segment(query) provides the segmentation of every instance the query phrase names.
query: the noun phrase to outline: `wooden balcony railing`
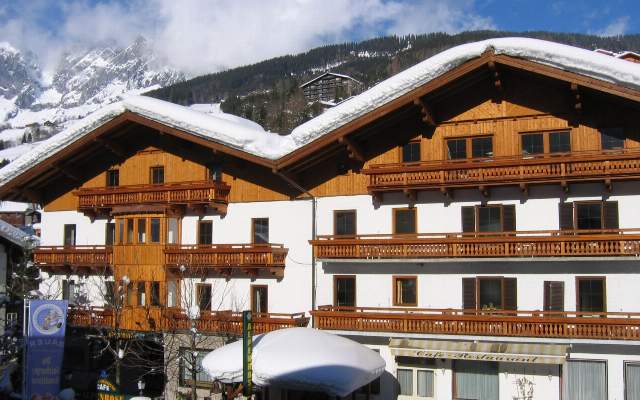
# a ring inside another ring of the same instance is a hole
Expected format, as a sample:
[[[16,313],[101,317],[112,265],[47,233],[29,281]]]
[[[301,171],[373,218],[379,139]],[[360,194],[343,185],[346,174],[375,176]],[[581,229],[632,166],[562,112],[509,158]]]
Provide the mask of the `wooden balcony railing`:
[[[210,245],[170,245],[165,247],[165,264],[170,268],[175,269],[183,266],[192,274],[200,274],[209,271],[229,276],[238,272],[250,275],[256,275],[262,272],[281,278],[283,277],[286,257],[288,249],[279,244],[214,244]]]
[[[442,189],[487,186],[498,186],[520,184],[540,184],[544,183],[628,179],[640,179],[640,149],[625,149],[612,151],[580,152],[557,155],[545,155],[487,158],[461,161],[451,160],[407,163],[381,164],[373,165],[363,170],[370,178],[368,188],[371,193],[388,191]]]
[[[116,322],[121,329],[126,330],[169,332],[178,332],[191,330],[191,321],[182,310],[169,308],[153,310],[148,310],[140,308],[124,308],[119,314],[119,321],[116,320],[115,314],[112,309],[97,307],[89,308],[70,308],[68,314],[68,324],[72,326],[102,328],[114,328]],[[216,333],[234,335],[240,335],[242,331],[242,314],[238,312],[226,311],[205,311],[195,321],[198,331],[204,333]],[[254,330],[256,334],[268,332],[279,329],[293,327],[306,327],[309,321],[304,313],[287,314],[277,313],[255,313],[253,317]],[[149,323],[151,318],[160,320]]]
[[[624,313],[620,312],[600,313],[596,316],[591,313],[566,312],[518,311],[495,311],[440,309],[378,308],[321,306],[311,313],[314,319],[314,326],[320,329],[330,330],[353,331],[463,335],[569,338],[631,340],[640,340],[640,313]]]
[[[40,268],[53,273],[66,273],[75,270],[81,269],[87,272],[103,273],[109,271],[113,264],[113,249],[109,246],[71,246],[49,247],[42,246],[36,248],[33,252],[33,260]]]
[[[331,235],[319,236],[317,240],[309,241],[313,246],[315,256],[321,259],[389,259],[416,258],[448,258],[535,257],[640,256],[640,229],[621,230],[542,231],[527,231],[483,233],[437,233],[406,235],[387,234],[361,235],[349,237]]]
[[[217,181],[196,181],[171,184],[155,184],[92,188],[83,188],[73,192],[78,198],[80,211],[97,212],[119,206],[152,205],[187,206],[207,206],[217,208],[221,211],[226,211],[230,189],[230,185]]]

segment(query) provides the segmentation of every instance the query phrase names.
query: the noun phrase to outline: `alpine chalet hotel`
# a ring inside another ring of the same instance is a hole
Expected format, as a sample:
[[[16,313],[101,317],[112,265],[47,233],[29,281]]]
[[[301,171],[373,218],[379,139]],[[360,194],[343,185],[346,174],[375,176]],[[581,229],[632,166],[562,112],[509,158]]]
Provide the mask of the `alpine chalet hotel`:
[[[386,373],[352,397],[380,399],[640,399],[640,65],[600,53],[533,39],[505,38],[454,47],[396,75],[281,136],[264,131],[248,121],[208,114],[147,97],[131,97],[91,115],[0,170],[0,200],[38,202],[42,207],[42,245],[33,256],[47,276],[40,290],[74,300],[69,323],[77,328],[116,325],[111,303],[101,300],[100,292],[125,291],[120,327],[133,332],[179,332],[188,330],[193,306],[201,308],[197,322],[200,333],[227,339],[240,332],[239,310],[253,309],[257,333],[292,326],[308,326],[352,338],[380,352],[386,362]],[[181,370],[166,398],[189,386]],[[296,398],[294,394],[271,389],[270,399]],[[207,388],[207,376],[200,376],[198,385]]]

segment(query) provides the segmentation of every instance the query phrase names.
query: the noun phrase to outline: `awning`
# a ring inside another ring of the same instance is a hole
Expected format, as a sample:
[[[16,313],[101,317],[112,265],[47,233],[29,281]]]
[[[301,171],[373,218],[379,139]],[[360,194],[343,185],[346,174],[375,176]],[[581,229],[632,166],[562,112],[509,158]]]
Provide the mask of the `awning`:
[[[562,364],[566,359],[569,347],[568,345],[525,343],[512,343],[468,341],[425,340],[413,339],[391,339],[389,347],[393,356],[402,356],[469,360],[484,361],[509,362],[555,364]]]

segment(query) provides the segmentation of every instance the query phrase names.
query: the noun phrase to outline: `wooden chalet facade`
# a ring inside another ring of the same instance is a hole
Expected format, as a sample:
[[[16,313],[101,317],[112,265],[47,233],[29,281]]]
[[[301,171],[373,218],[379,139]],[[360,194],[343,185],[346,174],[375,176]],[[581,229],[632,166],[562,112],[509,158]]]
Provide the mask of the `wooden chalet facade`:
[[[310,326],[348,336],[378,350],[387,362],[387,373],[362,391],[375,399],[466,398],[511,399],[523,385],[535,388],[535,398],[575,399],[584,388],[599,398],[624,398],[640,379],[640,305],[636,295],[640,282],[640,220],[636,213],[640,190],[640,88],[613,78],[605,79],[498,50],[487,50],[415,85],[276,158],[263,156],[129,108],[68,144],[39,163],[14,175],[0,187],[0,199],[42,203],[42,246],[33,254],[36,263],[67,291],[85,279],[101,279],[104,286],[123,293],[122,326],[131,331],[181,332],[190,328],[186,310],[192,304],[200,308],[199,330],[213,336],[239,333],[239,310],[252,309],[259,332],[293,326]],[[106,300],[74,307],[70,321],[74,326],[110,326],[116,322]],[[349,101],[328,111],[332,117],[349,108]]]
[[[316,102],[335,103],[345,100],[362,92],[364,88],[363,83],[347,75],[330,72],[326,72],[299,86],[303,92],[305,99],[309,102]]]

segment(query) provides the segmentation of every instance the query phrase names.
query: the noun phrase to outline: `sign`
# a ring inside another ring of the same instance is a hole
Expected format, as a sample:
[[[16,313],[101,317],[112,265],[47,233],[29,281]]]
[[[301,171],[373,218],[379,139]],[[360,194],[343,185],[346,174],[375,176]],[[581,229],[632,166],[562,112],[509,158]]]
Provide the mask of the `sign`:
[[[252,348],[253,328],[253,324],[251,311],[243,311],[242,315],[243,319],[243,396],[250,396],[252,392]]]
[[[67,308],[68,302],[64,300],[29,300],[28,327],[26,349],[25,378],[25,399],[32,399],[49,395],[55,397],[60,392],[60,381],[65,335]]]
[[[118,392],[117,386],[113,383],[106,379],[98,379],[97,384],[98,400],[124,400],[124,396]]]
[[[497,353],[481,352],[453,351],[431,350],[409,349],[393,349],[393,355],[400,356],[416,357],[465,360],[480,361],[506,362],[527,363],[560,364],[564,362],[564,357],[558,357],[541,355],[529,354]]]

